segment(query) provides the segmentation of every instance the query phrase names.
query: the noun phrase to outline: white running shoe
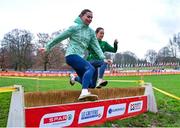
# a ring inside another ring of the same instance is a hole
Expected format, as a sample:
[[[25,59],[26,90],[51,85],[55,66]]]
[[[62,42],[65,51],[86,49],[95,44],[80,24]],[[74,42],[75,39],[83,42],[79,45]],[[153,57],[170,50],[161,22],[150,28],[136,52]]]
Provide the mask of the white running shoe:
[[[96,88],[100,88],[106,86],[108,83],[108,81],[101,79],[99,79],[96,85]]]
[[[76,81],[75,80],[75,76],[72,74],[70,74],[69,77],[70,77],[70,81],[69,82],[71,85],[72,87],[74,85]]]
[[[92,94],[89,92],[86,94],[81,94],[78,99],[80,101],[93,101],[98,100],[98,96],[94,94]]]

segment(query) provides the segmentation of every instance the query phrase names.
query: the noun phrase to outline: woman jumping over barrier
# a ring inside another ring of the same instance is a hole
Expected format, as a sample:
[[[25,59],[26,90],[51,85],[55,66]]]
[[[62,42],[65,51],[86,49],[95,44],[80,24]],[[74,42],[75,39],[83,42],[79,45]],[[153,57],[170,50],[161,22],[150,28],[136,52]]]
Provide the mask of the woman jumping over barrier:
[[[93,14],[89,9],[84,9],[80,14],[75,20],[76,25],[72,26],[71,25],[68,29],[61,33],[55,38],[49,42],[48,43],[45,50],[48,52],[51,48],[57,44],[65,39],[69,38],[70,39],[66,52],[65,57],[66,63],[72,67],[74,69],[81,80],[82,82],[82,88],[81,93],[78,99],[81,100],[85,99],[83,98],[97,99],[98,97],[97,95],[91,94],[88,90],[88,88],[91,88],[91,86],[90,82],[92,79],[95,69],[88,61],[83,58],[86,51],[90,47],[93,49],[99,58],[99,59],[103,61],[105,58],[105,57],[100,47],[94,31],[89,27],[89,24],[92,22]]]

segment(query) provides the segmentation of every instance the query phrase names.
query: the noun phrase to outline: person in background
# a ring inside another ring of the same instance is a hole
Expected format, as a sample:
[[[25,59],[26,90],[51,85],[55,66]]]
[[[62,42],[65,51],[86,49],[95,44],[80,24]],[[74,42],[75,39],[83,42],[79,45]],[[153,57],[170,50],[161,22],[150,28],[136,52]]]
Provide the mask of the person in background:
[[[89,25],[92,21],[93,17],[93,15],[92,11],[88,9],[84,9],[80,14],[75,20],[76,25],[70,26],[68,29],[61,33],[55,38],[49,42],[48,43],[45,48],[46,52],[50,51],[50,49],[60,42],[68,38],[70,40],[66,51],[65,56],[66,63],[72,67],[75,71],[79,77],[82,84],[82,88],[81,93],[78,99],[79,100],[83,100],[84,98],[97,99],[98,97],[99,96],[90,93],[88,89],[88,88],[92,88],[90,83],[92,80],[93,75],[95,71],[95,69],[87,60],[83,58],[85,54],[84,54],[89,48],[90,47],[94,50],[99,59],[102,61],[106,58],[105,57],[101,49],[97,39],[95,33],[89,26]]]
[[[104,73],[108,63],[101,61],[99,57],[97,56],[96,52],[92,49],[93,50],[89,50],[89,54],[87,58],[88,62],[89,60],[90,62],[95,68],[99,67],[99,71],[98,74],[99,74],[97,83],[96,87],[99,88],[103,87],[104,85],[105,87],[108,82],[105,80],[103,80]],[[108,43],[108,42],[102,40],[104,36],[104,29],[102,27],[98,27],[95,32],[96,32],[96,36],[98,40],[100,46],[104,54],[104,52],[109,52],[116,53],[118,48],[118,41],[116,38],[114,41],[114,47],[113,47],[109,44]]]

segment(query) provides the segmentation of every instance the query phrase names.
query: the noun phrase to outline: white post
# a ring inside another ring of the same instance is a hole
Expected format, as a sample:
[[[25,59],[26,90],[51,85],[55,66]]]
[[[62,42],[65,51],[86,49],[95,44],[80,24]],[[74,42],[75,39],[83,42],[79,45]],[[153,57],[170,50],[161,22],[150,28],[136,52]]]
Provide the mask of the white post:
[[[7,127],[25,127],[24,111],[24,90],[21,85],[14,85],[14,87],[15,87],[19,90],[12,92],[12,93],[10,106],[8,118]]]
[[[148,106],[146,107],[148,107],[148,111],[150,111],[156,113],[158,112],[156,101],[154,94],[153,87],[152,89],[152,84],[150,83],[146,83],[144,84],[145,88],[145,93],[143,94],[148,96],[148,104],[147,102]]]

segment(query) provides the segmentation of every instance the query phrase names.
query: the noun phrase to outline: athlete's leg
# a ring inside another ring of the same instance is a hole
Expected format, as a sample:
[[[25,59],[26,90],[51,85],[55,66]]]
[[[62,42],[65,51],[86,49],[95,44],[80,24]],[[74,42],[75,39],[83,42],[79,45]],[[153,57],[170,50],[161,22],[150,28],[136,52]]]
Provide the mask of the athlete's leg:
[[[104,62],[100,67],[99,70],[99,78],[102,79],[103,79],[104,73],[107,66],[107,63]]]
[[[70,65],[76,72],[78,76],[79,76],[82,81],[82,88],[84,89],[88,89],[88,88],[90,84],[90,82],[93,76],[95,69],[90,63],[79,56],[77,55],[70,55],[66,57],[66,63]]]

